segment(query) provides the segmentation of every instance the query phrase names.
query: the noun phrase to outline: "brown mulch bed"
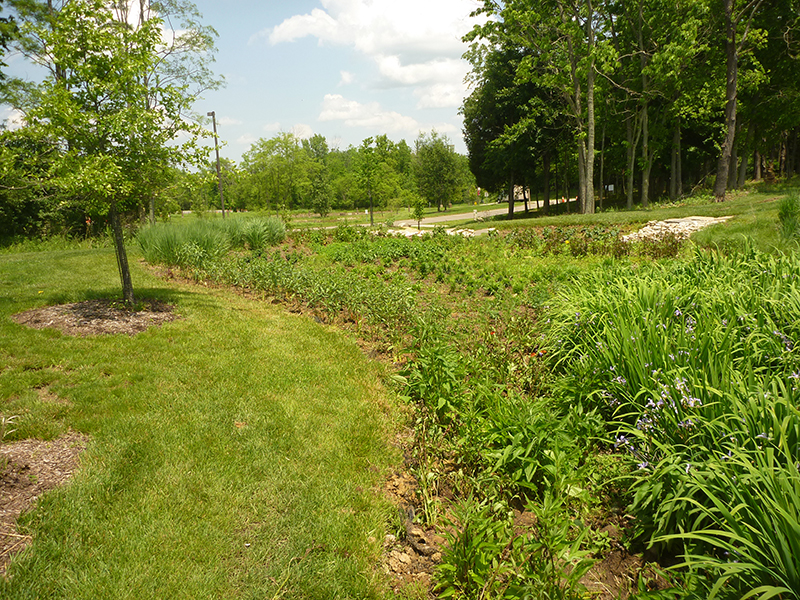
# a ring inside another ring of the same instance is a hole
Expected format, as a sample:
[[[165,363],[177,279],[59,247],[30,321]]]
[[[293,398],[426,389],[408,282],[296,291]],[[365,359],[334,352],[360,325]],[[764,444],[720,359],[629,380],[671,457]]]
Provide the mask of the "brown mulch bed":
[[[82,337],[91,335],[118,334],[134,335],[153,327],[179,318],[173,311],[173,306],[157,300],[143,300],[141,310],[131,310],[120,302],[103,299],[69,304],[32,309],[11,317],[16,322],[36,329],[51,328],[56,329],[67,335]]]
[[[17,531],[16,523],[21,514],[29,510],[41,494],[66,483],[77,467],[80,453],[85,449],[88,438],[82,434],[70,432],[52,441],[45,441],[32,439],[0,444],[0,576],[4,576],[12,555],[27,547],[31,541],[31,536],[21,534]]]

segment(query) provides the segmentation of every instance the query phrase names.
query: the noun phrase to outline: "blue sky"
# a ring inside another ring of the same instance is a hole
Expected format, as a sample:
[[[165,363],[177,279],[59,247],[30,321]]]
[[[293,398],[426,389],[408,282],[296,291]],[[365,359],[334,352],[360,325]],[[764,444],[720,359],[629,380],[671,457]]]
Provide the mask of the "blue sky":
[[[205,24],[213,26],[218,32],[215,72],[226,77],[226,87],[205,93],[195,106],[197,113],[216,112],[219,137],[224,143],[221,154],[238,162],[255,140],[272,137],[283,130],[305,138],[318,132],[326,137],[330,146],[343,149],[370,136],[386,134],[396,142],[403,138],[411,145],[419,133],[434,129],[450,138],[458,151],[465,152],[459,108],[468,91],[464,79],[470,67],[461,57],[467,48],[460,40],[476,21],[468,16],[478,5],[477,0],[272,0],[194,0]],[[10,74],[33,76],[34,70],[26,66],[20,57],[6,56]],[[0,108],[0,119],[12,116],[9,110]]]
[[[450,138],[461,153],[465,151],[458,112],[467,88],[463,80],[470,67],[460,58],[467,47],[459,40],[475,22],[468,15],[478,4],[473,0],[278,0],[221,2],[217,0],[200,0],[195,2],[205,21],[219,32],[216,71],[226,77],[227,87],[207,94],[196,107],[199,112],[216,111],[220,138],[227,142],[222,154],[237,160],[258,138],[270,138],[280,131],[290,131],[303,138],[318,133],[325,135],[332,147],[345,148],[373,135],[386,134],[395,141],[406,139],[411,145],[419,132],[434,129]]]

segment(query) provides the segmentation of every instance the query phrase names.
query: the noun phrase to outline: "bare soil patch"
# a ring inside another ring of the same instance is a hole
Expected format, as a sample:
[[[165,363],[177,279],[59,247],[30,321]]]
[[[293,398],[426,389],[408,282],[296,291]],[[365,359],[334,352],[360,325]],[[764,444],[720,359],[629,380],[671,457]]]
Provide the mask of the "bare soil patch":
[[[65,483],[72,475],[78,465],[80,453],[85,449],[88,437],[75,432],[70,432],[52,441],[29,440],[0,444],[0,576],[5,576],[8,565],[12,556],[27,547],[31,541],[31,536],[19,534],[16,527],[17,519],[32,506],[41,494]]]
[[[173,311],[173,306],[157,300],[146,300],[142,302],[142,308],[138,310],[131,310],[122,303],[104,299],[61,305],[34,309],[12,316],[15,322],[37,329],[51,328],[56,329],[67,335],[80,337],[109,334],[121,334],[134,335],[153,327],[179,318]]]

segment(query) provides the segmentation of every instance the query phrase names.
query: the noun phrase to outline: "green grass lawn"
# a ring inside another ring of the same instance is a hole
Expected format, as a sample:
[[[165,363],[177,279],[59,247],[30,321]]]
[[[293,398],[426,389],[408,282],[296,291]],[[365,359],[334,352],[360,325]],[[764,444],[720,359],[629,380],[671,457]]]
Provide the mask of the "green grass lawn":
[[[732,243],[741,244],[745,235],[752,238],[757,248],[767,251],[780,244],[777,225],[778,200],[785,194],[787,190],[769,188],[762,186],[746,191],[733,192],[725,202],[718,203],[708,198],[690,198],[681,203],[655,204],[648,209],[614,210],[588,214],[573,213],[546,216],[537,211],[532,211],[527,215],[521,214],[512,221],[500,219],[475,226],[508,229],[519,227],[557,227],[595,225],[618,226],[635,230],[647,222],[692,216],[707,216],[712,217],[733,216],[731,220],[723,224],[715,225],[692,236],[695,241],[704,245]]]
[[[156,297],[174,304],[182,318],[133,337],[120,335],[74,338],[49,330],[31,330],[11,322],[10,315],[31,307],[120,295],[113,250],[98,249],[0,255],[0,413],[20,415],[20,428],[14,436],[53,438],[70,428],[92,436],[80,469],[68,486],[45,495],[20,526],[35,538],[32,546],[12,562],[7,580],[0,580],[1,598],[357,598],[382,596],[383,583],[376,570],[388,510],[378,491],[388,465],[395,459],[387,443],[393,427],[393,409],[378,368],[367,360],[353,341],[308,319],[226,291],[201,289],[159,280],[142,269],[134,256],[134,283],[140,296]],[[35,391],[45,386],[67,403],[45,405]]]

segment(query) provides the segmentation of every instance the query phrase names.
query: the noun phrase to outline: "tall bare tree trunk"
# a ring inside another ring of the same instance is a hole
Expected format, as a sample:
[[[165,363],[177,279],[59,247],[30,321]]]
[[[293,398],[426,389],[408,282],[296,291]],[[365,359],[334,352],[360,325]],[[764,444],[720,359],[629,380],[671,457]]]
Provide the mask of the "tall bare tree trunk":
[[[592,0],[587,0],[588,17],[586,26],[589,61],[587,77],[587,143],[585,160],[586,160],[585,193],[581,203],[583,213],[595,213],[594,180],[595,145],[595,106],[594,97],[596,76],[594,50],[595,43],[594,22],[594,14]]]
[[[548,214],[550,206],[550,155],[549,151],[545,151],[543,155],[543,190],[544,214]]]
[[[528,189],[527,184],[523,184],[522,189],[524,205],[524,212],[527,214],[529,211],[528,196]]]
[[[726,42],[725,46],[727,67],[725,119],[726,117],[726,136],[723,143],[717,167],[716,179],[714,189],[714,196],[718,202],[724,201],[736,129],[738,58],[736,42],[736,24],[733,17],[733,8],[734,0],[723,0],[726,28]]]
[[[670,193],[670,199],[674,200],[682,195],[681,166],[681,135],[680,120],[677,118],[674,130],[671,157]]]
[[[755,134],[755,124],[753,120],[751,120],[748,127],[745,143],[742,153],[741,160],[739,167],[738,179],[737,184],[739,188],[745,187],[750,151]]]
[[[514,174],[513,171],[510,175],[509,187],[508,208],[508,219],[511,220],[513,219],[515,198],[514,197],[514,189],[515,185],[514,178]]]
[[[604,192],[605,194],[604,177],[605,140],[606,130],[606,124],[607,118],[603,117],[603,125],[601,135],[600,165],[599,182],[599,210],[603,211]]]
[[[626,136],[628,144],[626,149],[627,159],[626,182],[626,208],[631,211],[633,207],[633,189],[635,172],[636,154],[636,148],[637,148],[641,130],[635,116],[637,114],[634,109],[633,114],[629,114],[626,119]]]
[[[652,167],[653,157],[649,144],[649,106],[648,97],[649,83],[645,72],[647,65],[647,56],[644,45],[642,28],[644,27],[643,10],[643,3],[639,2],[639,16],[638,39],[642,84],[642,91],[644,100],[641,109],[642,147],[642,157],[644,162],[641,177],[641,203],[643,207],[649,207],[650,176]]]
[[[717,167],[717,174],[714,189],[714,196],[717,201],[724,201],[734,147],[736,130],[737,106],[738,55],[746,40],[752,21],[764,0],[752,0],[748,2],[739,14],[735,14],[735,0],[723,0],[726,30],[726,104],[725,108],[726,128],[726,134]],[[737,29],[745,17],[747,21],[740,40],[737,42]]]
[[[646,209],[649,205],[650,174],[651,174],[653,154],[649,145],[649,117],[648,104],[646,100],[642,107],[642,116],[641,120],[642,130],[642,155],[644,163],[641,175],[641,203]]]
[[[761,181],[762,177],[762,165],[761,154],[757,148],[754,152],[754,179],[757,181]]]
[[[738,189],[738,148],[735,143],[731,155],[728,178],[727,189],[730,190]]]

